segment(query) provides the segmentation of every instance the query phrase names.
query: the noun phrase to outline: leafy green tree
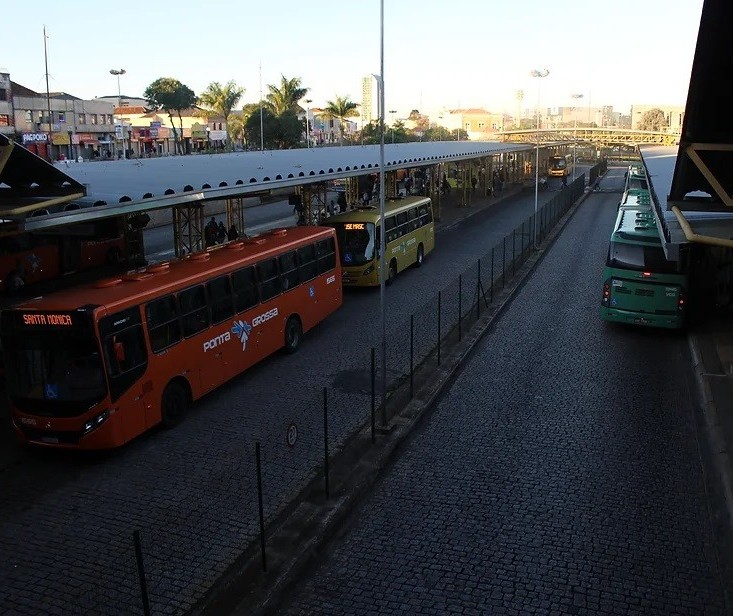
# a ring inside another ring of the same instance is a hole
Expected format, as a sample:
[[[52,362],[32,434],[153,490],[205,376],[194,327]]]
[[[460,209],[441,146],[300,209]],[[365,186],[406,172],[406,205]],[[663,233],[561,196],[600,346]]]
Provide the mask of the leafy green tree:
[[[269,92],[266,97],[268,107],[274,115],[279,116],[288,111],[293,111],[297,113],[300,109],[298,102],[305,96],[309,89],[302,87],[301,78],[296,78],[289,79],[282,75],[279,87],[271,84],[268,85]]]
[[[198,102],[207,109],[202,111],[205,116],[219,115],[224,118],[227,134],[227,147],[231,149],[231,139],[229,123],[229,118],[232,112],[244,93],[245,89],[238,86],[235,81],[230,81],[223,85],[218,82],[212,82],[200,96]]]
[[[380,144],[381,132],[380,128],[381,124],[379,120],[376,120],[371,122],[362,128],[361,135],[362,142],[365,144]],[[387,135],[385,131],[385,140],[387,139]]]
[[[174,78],[159,78],[150,84],[146,89],[143,95],[152,110],[166,112],[169,116],[173,130],[176,149],[182,154],[184,153],[183,142],[182,110],[192,108],[196,102],[195,92]],[[173,117],[174,112],[178,115],[181,130],[179,135],[176,129]]]
[[[638,126],[639,130],[652,131],[665,131],[668,127],[668,123],[664,112],[658,108],[654,108],[647,111],[643,114]]]
[[[268,149],[289,149],[298,146],[301,140],[303,125],[295,111],[286,111],[279,115],[275,115],[269,107],[265,106],[262,111],[262,124],[264,137],[261,141],[260,125],[261,127],[259,105],[256,112],[251,113],[245,124],[245,133],[248,142],[257,146],[261,143]]]
[[[348,96],[338,96],[332,101],[328,101],[324,112],[324,116],[338,120],[339,124],[339,129],[340,145],[343,145],[343,130],[345,119],[358,115],[357,108],[359,104],[352,102]]]

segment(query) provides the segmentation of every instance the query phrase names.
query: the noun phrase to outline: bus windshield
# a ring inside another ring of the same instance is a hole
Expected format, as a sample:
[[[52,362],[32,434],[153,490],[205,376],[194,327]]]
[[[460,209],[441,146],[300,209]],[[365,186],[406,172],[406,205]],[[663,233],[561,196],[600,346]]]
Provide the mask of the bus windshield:
[[[565,157],[550,157],[549,162],[551,168],[556,169],[566,169],[567,163]]]
[[[607,266],[638,271],[648,271],[657,273],[678,274],[675,262],[667,260],[663,250],[660,246],[645,246],[638,244],[632,244],[616,242],[610,243]]]
[[[106,385],[102,363],[96,343],[92,337],[75,332],[44,331],[40,332],[25,332],[21,335],[9,336],[4,339],[7,379],[10,396],[28,410],[51,417],[75,416],[86,412],[90,406],[102,400],[106,394]]]
[[[341,260],[342,266],[354,266],[363,265],[371,262],[375,257],[376,238],[375,231],[375,225],[372,223],[347,222],[343,223],[334,223],[333,225],[336,231],[337,239],[340,248]]]

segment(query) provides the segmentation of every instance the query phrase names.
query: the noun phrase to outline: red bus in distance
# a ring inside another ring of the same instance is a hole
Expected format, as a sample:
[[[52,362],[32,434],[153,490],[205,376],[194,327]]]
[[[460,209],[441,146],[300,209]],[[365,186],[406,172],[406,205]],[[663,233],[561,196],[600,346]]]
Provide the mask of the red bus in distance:
[[[293,227],[207,249],[184,258],[129,272],[122,276],[68,289],[24,302],[0,313],[0,331],[14,428],[21,441],[51,447],[87,449],[106,449],[120,446],[158,424],[171,428],[181,421],[191,403],[278,350],[296,352],[303,335],[342,305],[340,262],[334,229],[322,227]]]
[[[24,286],[51,280],[70,273],[91,269],[108,264],[118,264],[127,261],[125,218],[117,217],[86,223],[76,223],[45,232],[23,233],[0,238],[0,290],[7,293],[14,293]]]

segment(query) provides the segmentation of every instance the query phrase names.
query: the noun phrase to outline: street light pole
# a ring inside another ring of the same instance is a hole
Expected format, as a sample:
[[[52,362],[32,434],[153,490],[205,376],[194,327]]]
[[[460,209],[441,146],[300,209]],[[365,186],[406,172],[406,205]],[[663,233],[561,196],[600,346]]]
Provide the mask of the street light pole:
[[[120,76],[126,74],[126,69],[112,69],[108,72],[113,75],[117,77],[118,93],[118,109],[121,108],[121,99],[120,80]],[[123,154],[123,159],[127,159],[127,151],[125,139],[125,128],[122,119],[120,119],[121,132],[122,136]]]
[[[574,133],[573,156],[573,173],[572,178],[574,182],[576,176],[575,172],[575,168],[577,161],[576,151],[577,145],[577,110],[575,106],[573,107],[574,123]],[[585,95],[576,93],[575,94],[571,94],[571,98],[577,101]]]
[[[312,101],[312,99],[305,99],[306,107],[306,136],[307,148],[311,147],[310,146],[309,129],[309,105]]]
[[[389,110],[389,112],[392,116],[391,129],[391,139],[393,145],[394,143],[394,114],[396,114],[396,110]]]
[[[534,216],[534,224],[533,235],[535,249],[537,246],[537,225],[538,203],[539,173],[539,127],[540,118],[539,114],[540,108],[540,90],[541,78],[549,76],[549,70],[545,69],[540,70],[535,69],[530,72],[532,77],[540,78],[538,81],[537,96],[536,129],[537,130],[536,137],[537,141],[536,146],[535,183]]]

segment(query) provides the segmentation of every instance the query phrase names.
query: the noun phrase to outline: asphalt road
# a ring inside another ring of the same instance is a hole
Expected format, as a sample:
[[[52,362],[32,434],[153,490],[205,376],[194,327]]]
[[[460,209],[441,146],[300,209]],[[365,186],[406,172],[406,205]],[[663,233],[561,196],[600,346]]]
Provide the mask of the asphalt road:
[[[447,394],[364,503],[347,529],[322,559],[322,566],[294,592],[290,605],[279,613],[291,615],[398,614],[728,614],[711,515],[716,505],[707,488],[701,457],[690,362],[684,333],[622,327],[601,321],[598,315],[603,263],[619,195],[592,194],[587,198],[537,269],[481,344]],[[473,243],[462,251],[452,245],[450,254],[470,253]]]
[[[369,352],[379,342],[379,292],[346,293],[344,307],[307,335],[298,354],[273,356],[197,403],[184,423],[171,432],[155,430],[116,452],[90,456],[51,451],[20,450],[0,475],[0,554],[0,611],[15,614],[62,613],[128,614],[141,608],[132,537],[133,531],[140,530],[150,597],[155,614],[179,614],[189,609],[258,534],[254,447],[262,443],[265,516],[270,520],[307,481],[322,458],[322,388],[329,388],[329,433],[332,452],[369,416]],[[473,264],[533,211],[533,194],[504,201],[439,234],[437,247],[421,268],[404,271],[387,293],[388,334],[390,343],[388,373],[391,378],[405,370],[393,358],[404,357],[404,337],[411,315],[433,300],[438,289],[454,285],[457,274]],[[298,425],[298,443],[291,449],[285,439],[291,423]]]

